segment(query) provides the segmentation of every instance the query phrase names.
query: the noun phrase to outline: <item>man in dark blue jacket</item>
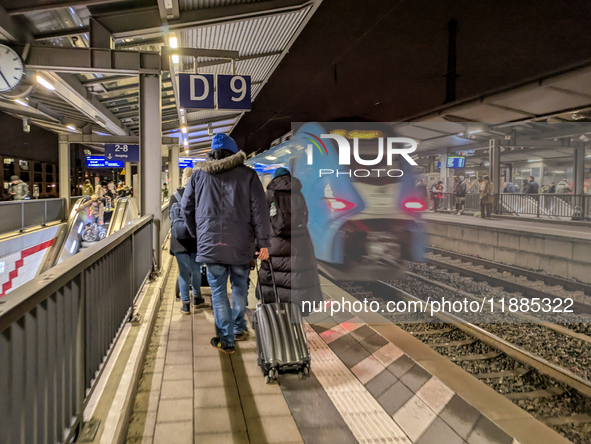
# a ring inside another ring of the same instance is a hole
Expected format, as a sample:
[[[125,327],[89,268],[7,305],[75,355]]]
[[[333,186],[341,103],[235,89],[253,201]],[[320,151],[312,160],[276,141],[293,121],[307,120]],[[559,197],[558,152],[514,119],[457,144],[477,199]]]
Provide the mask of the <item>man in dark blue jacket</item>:
[[[267,260],[270,234],[270,216],[263,187],[255,171],[244,165],[246,154],[238,149],[236,142],[225,134],[217,134],[212,141],[212,148],[207,161],[198,163],[182,197],[182,206],[189,233],[197,239],[197,256],[196,261],[207,265],[207,275],[212,294],[212,302],[217,334],[211,341],[211,346],[229,354],[234,352],[235,340],[244,340],[247,335],[245,312],[248,289],[249,264],[258,249],[260,259]],[[232,286],[232,309],[227,294],[227,282],[229,276]]]

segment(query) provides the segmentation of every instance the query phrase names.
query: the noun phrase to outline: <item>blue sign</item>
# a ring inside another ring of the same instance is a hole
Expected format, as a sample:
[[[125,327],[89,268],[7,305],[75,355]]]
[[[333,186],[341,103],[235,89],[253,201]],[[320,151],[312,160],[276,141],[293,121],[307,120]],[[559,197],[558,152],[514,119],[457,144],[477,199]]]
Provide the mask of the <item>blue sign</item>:
[[[217,109],[244,110],[251,110],[251,76],[227,75],[217,74]]]
[[[104,156],[87,156],[86,158],[87,168],[107,168],[111,167],[118,168],[123,168],[123,161],[112,161],[106,160]]]
[[[464,168],[465,166],[465,157],[453,156],[448,156],[447,159],[447,168],[457,169],[460,168]]]
[[[105,144],[105,159],[109,161],[134,162],[139,162],[139,145],[135,144]]]
[[[105,160],[104,156],[87,156],[86,158],[86,162],[87,168],[104,168],[105,166]]]
[[[183,169],[188,167],[193,168],[196,162],[205,161],[205,159],[197,158],[184,157],[180,157],[179,160],[179,168]]]
[[[179,101],[180,107],[188,109],[215,109],[214,96],[214,74],[179,74]]]

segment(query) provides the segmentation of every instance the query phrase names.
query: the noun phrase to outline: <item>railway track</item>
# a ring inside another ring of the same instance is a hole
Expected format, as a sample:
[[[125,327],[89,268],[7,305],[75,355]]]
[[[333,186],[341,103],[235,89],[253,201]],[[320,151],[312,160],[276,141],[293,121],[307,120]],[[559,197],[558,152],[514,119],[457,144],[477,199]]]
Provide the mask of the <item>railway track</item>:
[[[452,313],[440,312],[432,316],[428,313],[406,313],[384,314],[392,321],[458,365],[573,442],[579,444],[591,444],[591,381],[587,372],[577,374],[573,369],[578,365],[588,365],[586,360],[566,363],[543,356],[520,344],[520,336],[531,336],[532,331],[542,328],[548,328],[557,344],[554,353],[561,349],[573,350],[572,341],[583,341],[586,347],[590,345],[589,337],[558,326],[555,330],[547,325],[523,324],[517,326],[481,324]],[[393,283],[381,282],[370,284],[349,283],[341,286],[355,297],[378,301],[384,309],[388,301],[407,301],[424,302],[430,299],[431,303],[440,296],[454,292],[462,297],[470,296],[476,300],[477,296],[415,274],[411,273],[406,280]],[[414,285],[408,285],[410,279]]]

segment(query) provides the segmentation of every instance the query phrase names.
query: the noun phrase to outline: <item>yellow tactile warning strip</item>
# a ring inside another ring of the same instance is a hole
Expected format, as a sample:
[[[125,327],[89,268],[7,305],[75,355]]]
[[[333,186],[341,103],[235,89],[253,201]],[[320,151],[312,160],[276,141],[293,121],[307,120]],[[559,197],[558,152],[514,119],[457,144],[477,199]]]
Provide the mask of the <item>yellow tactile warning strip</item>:
[[[313,362],[313,371],[355,437],[361,443],[388,442],[407,443],[411,442],[400,428],[379,404],[371,394],[310,326],[306,324],[306,330]]]

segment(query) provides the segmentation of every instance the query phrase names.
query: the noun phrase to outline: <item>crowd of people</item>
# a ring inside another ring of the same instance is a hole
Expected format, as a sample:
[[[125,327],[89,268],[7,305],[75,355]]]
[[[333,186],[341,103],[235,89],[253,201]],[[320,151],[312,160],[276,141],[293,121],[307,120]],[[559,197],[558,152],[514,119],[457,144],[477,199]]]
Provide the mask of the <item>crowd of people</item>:
[[[307,227],[308,212],[299,181],[285,168],[277,168],[272,181],[268,184],[266,193],[255,171],[243,164],[247,155],[239,149],[235,141],[224,133],[213,136],[211,149],[205,161],[183,171],[181,186],[170,197],[171,242],[170,253],[175,256],[179,270],[178,277],[182,314],[191,314],[191,301],[196,309],[206,304],[201,292],[202,267],[206,266],[206,275],[211,291],[216,334],[210,341],[211,346],[224,353],[234,353],[236,341],[247,339],[248,333],[245,315],[251,268],[255,257],[262,261],[258,277],[260,288],[256,296],[266,301],[274,301],[275,294],[269,273],[272,267],[276,282],[277,294],[282,302],[301,303],[303,299],[320,301],[321,297],[320,285],[314,251]],[[232,286],[232,302],[228,299],[227,288],[228,278]]]
[[[459,215],[464,214],[466,198],[467,194],[479,194],[480,212],[476,214],[483,218],[487,218],[491,217],[494,202],[495,188],[488,175],[484,175],[471,181],[463,176],[455,176],[450,198],[454,201],[447,204],[452,208],[452,214]],[[556,186],[553,181],[548,185],[540,187],[532,175],[528,179],[524,179],[521,189],[517,184],[511,182],[507,182],[502,193],[515,194],[519,193],[528,194],[537,194],[541,193],[558,194],[566,194],[572,192],[567,180],[563,179]],[[443,181],[439,180],[434,181],[430,188],[428,194],[426,180],[422,179],[416,184],[417,194],[427,202],[429,196],[432,202],[432,211],[437,212],[441,205],[445,192]]]

